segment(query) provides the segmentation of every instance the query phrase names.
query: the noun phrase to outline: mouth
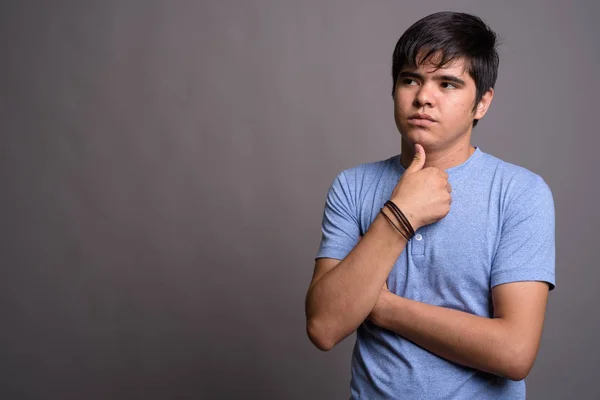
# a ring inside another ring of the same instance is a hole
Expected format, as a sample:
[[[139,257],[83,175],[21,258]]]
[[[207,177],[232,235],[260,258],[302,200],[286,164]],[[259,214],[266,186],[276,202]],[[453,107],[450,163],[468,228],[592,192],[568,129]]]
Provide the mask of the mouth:
[[[436,122],[434,119],[428,116],[427,117],[423,117],[419,116],[419,117],[412,116],[408,118],[407,122],[412,125],[415,126],[428,127],[435,124]]]
[[[434,118],[427,114],[423,113],[415,113],[408,118],[409,121],[413,120],[417,120],[417,121],[421,120],[425,121],[436,122],[436,120]]]

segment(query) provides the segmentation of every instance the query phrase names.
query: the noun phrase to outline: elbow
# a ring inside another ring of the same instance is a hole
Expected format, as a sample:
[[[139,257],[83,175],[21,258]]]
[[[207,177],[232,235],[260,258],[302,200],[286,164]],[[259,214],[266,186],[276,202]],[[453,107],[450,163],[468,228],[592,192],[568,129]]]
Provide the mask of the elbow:
[[[513,381],[520,381],[525,379],[528,375],[531,369],[530,367],[514,367],[510,369],[512,370],[507,371],[507,373],[505,377]]]
[[[324,328],[322,322],[321,324],[313,318],[309,318],[311,319],[307,319],[306,328],[309,339],[318,349],[325,352],[331,350],[335,346],[336,342],[334,338]]]
[[[516,381],[524,380],[529,374],[533,366],[535,359],[536,352],[533,352],[526,349],[519,349],[519,350],[510,355],[511,359],[507,364],[508,368],[505,372],[505,377],[511,380]]]
[[[527,361],[521,361],[512,365],[508,372],[507,378],[511,380],[516,381],[524,380],[529,374],[531,370],[533,365],[532,360],[531,362]]]

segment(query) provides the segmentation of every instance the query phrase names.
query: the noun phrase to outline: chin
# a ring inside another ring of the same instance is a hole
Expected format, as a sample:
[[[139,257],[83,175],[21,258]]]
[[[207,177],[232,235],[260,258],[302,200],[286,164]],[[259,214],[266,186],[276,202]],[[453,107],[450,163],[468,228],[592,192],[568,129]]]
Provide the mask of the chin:
[[[403,139],[413,143],[418,143],[423,145],[427,142],[431,142],[433,138],[431,130],[425,127],[409,126],[398,130],[400,133]]]

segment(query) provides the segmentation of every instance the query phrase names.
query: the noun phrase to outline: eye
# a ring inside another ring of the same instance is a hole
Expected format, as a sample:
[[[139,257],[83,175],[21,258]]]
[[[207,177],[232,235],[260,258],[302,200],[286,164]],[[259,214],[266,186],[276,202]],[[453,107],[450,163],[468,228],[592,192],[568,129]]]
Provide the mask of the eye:
[[[402,82],[404,83],[402,84],[409,85],[415,85],[418,83],[414,80],[409,78],[404,78]]]
[[[458,87],[453,84],[448,82],[442,82],[441,86],[446,89],[455,89]]]

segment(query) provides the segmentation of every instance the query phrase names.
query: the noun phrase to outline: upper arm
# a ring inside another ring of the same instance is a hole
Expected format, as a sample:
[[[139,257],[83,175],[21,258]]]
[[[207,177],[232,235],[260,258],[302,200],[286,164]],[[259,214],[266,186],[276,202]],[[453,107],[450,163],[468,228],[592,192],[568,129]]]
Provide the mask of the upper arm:
[[[494,317],[502,321],[511,338],[511,342],[514,346],[511,355],[519,366],[519,370],[524,371],[523,376],[527,375],[535,360],[539,348],[549,290],[549,283],[537,281],[522,281],[497,285],[492,290],[492,298],[494,310]]]
[[[325,275],[339,264],[351,251],[361,238],[360,227],[356,213],[354,193],[343,171],[334,179],[328,191],[326,199],[321,227],[321,242],[315,260],[313,275],[308,291]]]
[[[309,288],[309,290],[325,275],[330,271],[334,269],[341,261],[341,260],[333,258],[321,257],[315,260],[315,262],[313,274]],[[362,236],[359,236],[357,243],[362,239]]]
[[[338,265],[341,261],[337,259],[329,258],[317,258],[315,261],[313,276],[309,288],[309,292],[315,284],[326,274]]]
[[[501,235],[492,266],[491,280],[494,315],[505,328],[510,338],[509,359],[517,365],[520,376],[525,376],[533,364],[539,348],[549,290],[554,289],[555,277],[555,229],[554,204],[552,194],[546,183],[539,176],[522,183],[505,207]]]
[[[320,245],[316,256],[317,260],[321,258],[327,258],[339,260],[343,260],[350,252],[354,247],[358,241],[361,233],[355,196],[355,187],[346,179],[346,175],[342,172],[335,178],[330,187],[326,199],[321,227],[322,236]]]
[[[547,282],[529,281],[516,282],[499,285],[492,289],[492,296],[494,311],[494,318],[500,318],[515,326],[523,334],[527,333],[531,336],[540,336],[546,308],[549,290]]]

